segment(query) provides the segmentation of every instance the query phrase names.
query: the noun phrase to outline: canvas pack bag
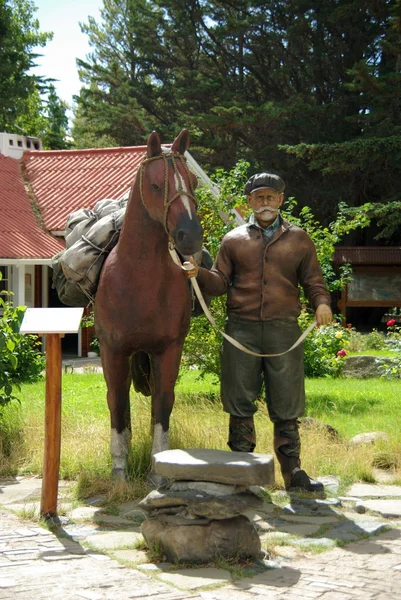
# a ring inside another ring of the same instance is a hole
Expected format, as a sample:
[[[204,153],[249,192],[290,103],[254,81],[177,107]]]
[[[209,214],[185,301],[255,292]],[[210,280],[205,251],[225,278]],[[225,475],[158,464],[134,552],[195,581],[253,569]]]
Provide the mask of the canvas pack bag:
[[[52,258],[53,276],[53,286],[56,290],[61,302],[69,306],[87,306],[94,302],[96,291],[101,270],[107,256],[118,241],[126,210],[127,200],[118,201],[110,199],[98,201],[93,210],[81,209],[71,214],[67,222],[65,232],[66,248]]]
[[[89,209],[81,209],[71,214],[67,221],[65,232],[66,248],[53,257],[52,261],[53,275],[53,286],[56,290],[61,302],[67,306],[84,307],[94,303],[97,288],[100,275],[105,259],[118,241],[126,212],[127,199],[119,200],[106,199],[97,202],[93,210]],[[213,263],[213,259],[204,247],[200,256],[196,257],[203,267],[210,269]],[[192,311],[192,316],[197,316],[203,312],[196,298]],[[207,303],[210,304],[210,298],[206,298]]]

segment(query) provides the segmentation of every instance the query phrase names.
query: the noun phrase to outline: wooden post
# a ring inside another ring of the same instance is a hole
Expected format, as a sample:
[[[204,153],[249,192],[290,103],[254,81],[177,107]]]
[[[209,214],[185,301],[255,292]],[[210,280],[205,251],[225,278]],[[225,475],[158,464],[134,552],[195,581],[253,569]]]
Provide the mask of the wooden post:
[[[46,345],[46,395],[45,418],[45,434],[42,490],[40,514],[46,518],[57,516],[57,505],[59,470],[60,462],[61,438],[61,390],[62,368],[61,339],[60,334],[47,334]]]
[[[62,359],[61,338],[67,333],[78,333],[84,309],[80,307],[66,308],[27,308],[20,329],[20,333],[46,335],[46,385],[45,422],[45,433],[42,489],[40,513],[46,518],[51,518],[57,516],[58,480],[59,476],[61,441],[61,429]]]

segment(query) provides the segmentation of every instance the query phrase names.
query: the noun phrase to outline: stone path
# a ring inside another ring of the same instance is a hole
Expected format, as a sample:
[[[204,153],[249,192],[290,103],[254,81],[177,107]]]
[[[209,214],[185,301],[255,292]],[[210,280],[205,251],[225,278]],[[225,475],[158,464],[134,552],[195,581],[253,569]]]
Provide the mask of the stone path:
[[[283,492],[265,493],[264,509],[246,514],[254,522],[268,556],[249,565],[213,567],[185,568],[170,564],[153,562],[144,547],[139,525],[144,516],[134,503],[124,503],[109,515],[96,505],[101,498],[93,498],[84,506],[72,508],[68,484],[61,482],[59,507],[68,514],[54,534],[40,525],[33,517],[39,506],[41,479],[17,478],[9,480],[0,480],[0,598],[6,600],[112,600],[145,599],[170,600],[288,600],[305,598],[327,600],[393,600],[401,597],[401,486],[357,484],[349,488],[347,496],[322,500],[288,495]],[[334,478],[326,483],[335,487]]]

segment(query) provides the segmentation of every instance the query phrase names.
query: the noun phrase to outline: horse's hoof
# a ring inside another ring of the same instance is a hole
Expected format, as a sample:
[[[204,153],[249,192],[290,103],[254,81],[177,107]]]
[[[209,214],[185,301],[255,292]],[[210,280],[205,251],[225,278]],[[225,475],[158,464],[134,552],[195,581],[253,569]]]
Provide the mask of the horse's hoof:
[[[112,472],[113,478],[113,479],[126,482],[127,480],[127,476],[125,470],[120,468],[113,468]]]
[[[148,484],[152,489],[156,489],[161,487],[165,485],[166,484],[168,480],[164,477],[153,473],[149,473],[147,477],[147,482]]]

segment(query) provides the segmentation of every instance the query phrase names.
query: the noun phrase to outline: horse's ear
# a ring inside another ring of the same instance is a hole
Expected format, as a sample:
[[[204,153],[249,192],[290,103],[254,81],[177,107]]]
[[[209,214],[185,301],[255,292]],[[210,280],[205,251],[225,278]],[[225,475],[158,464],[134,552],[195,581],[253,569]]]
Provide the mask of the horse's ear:
[[[147,154],[148,158],[150,158],[161,155],[162,150],[161,149],[161,144],[159,136],[156,131],[153,131],[149,137],[147,143]]]
[[[177,152],[183,155],[186,151],[188,148],[190,144],[190,140],[189,133],[188,129],[183,129],[174,141],[172,145],[172,151]]]

